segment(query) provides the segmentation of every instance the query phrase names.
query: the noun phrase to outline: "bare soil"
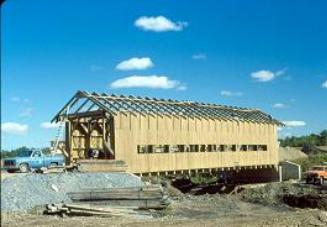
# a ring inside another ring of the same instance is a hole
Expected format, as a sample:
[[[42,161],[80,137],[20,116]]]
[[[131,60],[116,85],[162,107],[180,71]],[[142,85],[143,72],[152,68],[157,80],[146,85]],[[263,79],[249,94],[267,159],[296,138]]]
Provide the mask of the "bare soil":
[[[154,211],[145,215],[127,215],[119,217],[65,217],[25,214],[2,214],[2,226],[24,226],[28,227],[45,226],[141,226],[200,226],[327,226],[327,212],[317,209],[297,209],[284,206],[267,206],[243,201],[239,195],[217,195],[204,195],[198,196],[184,195],[174,199],[169,207],[163,211]]]
[[[320,187],[302,184],[282,183],[272,183],[262,185],[246,187],[232,195],[226,194],[206,194],[200,195],[184,194],[173,188],[168,188],[172,201],[171,205],[167,209],[160,211],[151,210],[149,211],[140,211],[139,214],[109,217],[89,216],[90,217],[82,216],[66,217],[31,214],[15,213],[1,213],[1,222],[2,226],[32,227],[43,226],[63,226],[67,227],[74,226],[135,226],[143,227],[164,226],[200,226],[204,227],[211,226],[314,226],[327,226],[327,211],[323,209],[302,209],[290,207],[283,202],[282,195],[287,194],[295,194],[326,195],[326,185]]]

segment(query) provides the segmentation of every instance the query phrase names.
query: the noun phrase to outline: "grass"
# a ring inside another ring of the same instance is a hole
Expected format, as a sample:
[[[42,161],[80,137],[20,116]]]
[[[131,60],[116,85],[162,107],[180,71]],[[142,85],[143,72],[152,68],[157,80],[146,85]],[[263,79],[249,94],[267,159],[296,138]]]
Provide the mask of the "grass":
[[[194,184],[208,184],[213,183],[217,181],[217,177],[216,176],[212,176],[209,174],[207,174],[199,173],[195,175],[190,177],[191,182]]]

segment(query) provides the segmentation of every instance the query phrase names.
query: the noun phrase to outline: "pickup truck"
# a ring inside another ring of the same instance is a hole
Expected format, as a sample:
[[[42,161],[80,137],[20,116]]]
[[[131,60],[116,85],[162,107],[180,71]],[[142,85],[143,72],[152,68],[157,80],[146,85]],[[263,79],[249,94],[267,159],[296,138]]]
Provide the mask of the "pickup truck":
[[[64,156],[60,154],[56,154],[46,155],[40,150],[29,150],[19,154],[18,156],[10,158],[5,158],[3,161],[3,169],[7,170],[9,172],[13,172],[18,170],[21,172],[25,173],[30,171],[33,169],[40,169],[43,167],[49,168],[50,167],[64,166],[65,164]]]
[[[323,184],[326,179],[327,181],[327,166],[322,165],[320,166],[314,166],[308,171],[304,173],[305,178],[307,183],[318,183]]]

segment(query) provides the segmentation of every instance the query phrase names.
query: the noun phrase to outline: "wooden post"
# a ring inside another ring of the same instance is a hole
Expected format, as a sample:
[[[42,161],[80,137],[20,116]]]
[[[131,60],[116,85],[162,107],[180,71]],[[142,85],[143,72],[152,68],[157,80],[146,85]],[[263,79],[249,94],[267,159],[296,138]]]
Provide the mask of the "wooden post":
[[[283,181],[283,177],[281,176],[283,176],[282,171],[282,166],[279,166],[278,171],[279,169],[278,173],[279,171],[279,182],[282,182]]]
[[[70,163],[72,160],[72,138],[71,127],[71,123],[69,120],[65,122],[65,144],[66,142],[65,146],[67,147],[65,147],[68,154],[68,157],[66,157],[66,164],[70,164]]]
[[[104,116],[103,115],[102,122],[103,120],[102,124],[103,122],[102,139],[102,144],[103,142],[102,147],[105,154],[105,157],[107,160],[108,156],[108,152],[106,148],[106,121]]]

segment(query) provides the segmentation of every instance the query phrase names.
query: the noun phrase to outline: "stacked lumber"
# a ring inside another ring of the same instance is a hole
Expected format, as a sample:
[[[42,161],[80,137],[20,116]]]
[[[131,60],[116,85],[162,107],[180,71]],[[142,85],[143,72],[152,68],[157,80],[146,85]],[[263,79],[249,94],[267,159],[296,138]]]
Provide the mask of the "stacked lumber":
[[[168,195],[166,195],[161,187],[148,186],[146,187],[116,188],[94,189],[84,189],[83,191],[75,192],[71,192],[67,194],[73,202],[81,204],[87,202],[95,205],[110,206],[120,206],[129,207],[127,206],[137,207],[137,209],[162,209],[166,208],[170,204],[169,200]]]
[[[44,213],[46,214],[67,215],[78,215],[89,216],[93,215],[110,216],[120,216],[128,214],[136,214],[136,212],[132,210],[119,208],[101,208],[91,207],[91,205],[83,204],[85,205],[68,204],[62,203],[58,203],[60,204],[47,204]]]
[[[127,164],[124,161],[120,160],[104,160],[92,159],[90,160],[79,160],[79,168],[78,168],[80,172],[126,172],[127,168]]]
[[[138,214],[135,210],[154,209],[164,209],[169,205],[170,201],[168,197],[164,192],[161,186],[147,186],[143,187],[117,188],[88,189],[84,189],[81,191],[67,193],[73,203],[69,204],[64,203],[54,204],[47,204],[44,211],[45,214],[66,215],[100,215],[115,216],[131,214]]]

